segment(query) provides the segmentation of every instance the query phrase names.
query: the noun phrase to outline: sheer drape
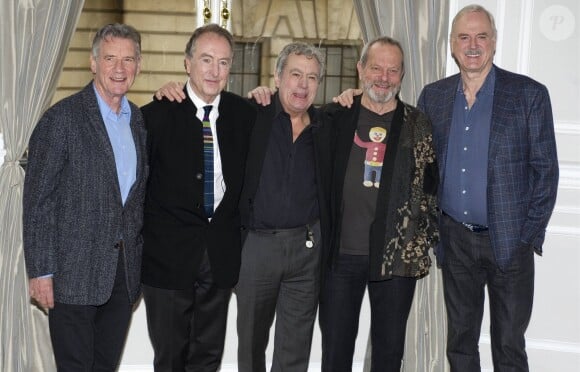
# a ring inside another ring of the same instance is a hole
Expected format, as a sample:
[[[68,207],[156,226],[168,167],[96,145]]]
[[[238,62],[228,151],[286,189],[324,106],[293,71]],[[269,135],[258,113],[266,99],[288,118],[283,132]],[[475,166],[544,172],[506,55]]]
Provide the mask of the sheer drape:
[[[411,104],[415,104],[419,94],[424,85],[439,79],[445,76],[449,2],[444,0],[353,0],[365,42],[379,35],[391,36],[401,42],[406,55],[405,62],[405,74],[401,92],[402,99]]]
[[[445,76],[447,38],[448,26],[448,1],[442,0],[353,0],[365,42],[379,35],[390,36],[400,41],[405,52],[405,74],[401,91],[401,98],[408,103],[415,105],[419,94],[424,85],[439,79]],[[446,323],[440,271],[433,265],[431,272],[427,277],[418,281],[415,297],[408,322],[403,372],[440,372],[449,370],[445,355]],[[370,340],[365,363],[365,371],[370,371]]]
[[[4,163],[0,167],[0,371],[6,372],[21,371],[26,372],[33,371],[38,372],[55,370],[47,324],[47,318],[40,310],[30,305],[22,242],[22,192],[24,173],[18,161],[24,153],[32,130],[42,113],[48,106],[54,93],[67,48],[74,31],[84,0],[1,0],[0,6],[2,17],[0,39],[0,131],[3,135],[7,152]]]

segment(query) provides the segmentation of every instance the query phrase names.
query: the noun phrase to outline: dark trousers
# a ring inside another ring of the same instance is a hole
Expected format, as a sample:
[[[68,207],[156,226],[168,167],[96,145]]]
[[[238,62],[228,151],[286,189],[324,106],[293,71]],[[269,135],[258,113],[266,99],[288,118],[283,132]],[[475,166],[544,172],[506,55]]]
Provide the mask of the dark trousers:
[[[447,355],[453,372],[480,372],[480,360],[478,344],[484,308],[484,290],[487,285],[490,309],[490,327],[492,358],[495,372],[515,372],[528,371],[527,356],[525,350],[525,333],[531,316],[534,287],[534,264],[533,249],[528,246],[521,246],[507,271],[502,271],[497,267],[488,232],[475,233],[468,230],[459,223],[443,214],[440,227],[445,256],[442,268],[444,292],[448,321],[448,334]]]
[[[318,223],[311,228],[314,235],[314,246],[310,248],[306,246],[307,231],[305,227],[285,231],[265,232],[249,232],[242,251],[242,261],[239,281],[236,290],[238,309],[237,327],[238,333],[238,372],[262,372],[266,371],[265,360],[265,352],[268,342],[270,328],[276,315],[275,336],[273,358],[271,372],[307,372],[311,347],[312,335],[318,302],[320,275],[319,267],[320,257],[320,227]]]
[[[147,321],[149,334],[154,351],[154,369],[158,372],[167,372],[171,371],[180,372],[213,372],[219,369],[224,347],[228,308],[231,295],[231,289],[223,289],[215,287],[212,277],[208,259],[206,255],[201,265],[196,282],[192,288],[183,290],[163,289],[143,285],[144,302],[146,307]]]
[[[114,285],[110,298],[105,304],[98,306],[65,304],[56,302],[54,308],[49,311],[49,324],[51,339],[58,372],[116,371],[118,366],[126,338],[132,312],[132,306],[129,301],[125,278],[124,264],[120,253]]]
[[[389,280],[368,282],[369,262],[368,256],[346,255],[340,254],[332,270],[327,271],[322,292],[319,317],[322,336],[322,372],[350,372],[352,368],[354,348],[358,330],[360,311],[365,290],[368,285],[371,314],[371,339],[372,349],[371,372],[399,372],[404,351],[406,325],[416,286],[416,279],[412,278],[394,277]]]

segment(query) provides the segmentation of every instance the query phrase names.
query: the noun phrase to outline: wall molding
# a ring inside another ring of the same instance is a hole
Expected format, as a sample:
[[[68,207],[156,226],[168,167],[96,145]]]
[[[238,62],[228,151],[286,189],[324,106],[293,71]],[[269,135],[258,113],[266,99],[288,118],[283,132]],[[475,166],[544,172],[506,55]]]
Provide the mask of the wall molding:
[[[485,7],[493,14],[495,20],[496,30],[504,30],[506,29],[505,25],[508,2],[500,0],[496,0],[495,9],[489,7]],[[494,58],[494,63],[499,64],[503,59],[503,53],[504,49],[503,47],[506,37],[506,33],[497,31],[496,40],[496,48]]]
[[[580,164],[566,163],[559,163],[559,189],[574,190],[580,190]]]
[[[580,122],[578,121],[571,121],[557,120],[554,122],[554,126],[556,134],[579,135],[580,135]]]
[[[530,58],[531,47],[530,49],[532,35],[533,23],[527,21],[533,18],[533,1],[524,1],[522,5],[520,17],[520,41],[518,45],[520,46],[518,53],[518,70],[523,73],[528,74],[530,70]]]
[[[580,355],[580,343],[570,342],[566,342],[554,340],[544,339],[538,339],[526,338],[526,350],[536,350],[576,354]],[[489,334],[482,334],[480,337],[480,344],[485,345],[490,345],[490,338]]]
[[[546,228],[547,234],[553,235],[566,236],[580,238],[580,228],[568,226],[551,224]],[[579,214],[572,216],[578,219]]]

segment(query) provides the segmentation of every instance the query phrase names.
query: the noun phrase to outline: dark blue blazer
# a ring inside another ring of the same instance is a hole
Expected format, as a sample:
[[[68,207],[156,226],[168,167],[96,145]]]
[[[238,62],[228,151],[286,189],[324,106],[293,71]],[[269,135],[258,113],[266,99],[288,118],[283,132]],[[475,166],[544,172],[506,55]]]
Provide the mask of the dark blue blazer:
[[[558,182],[558,167],[552,111],[549,95],[546,87],[528,77],[509,72],[493,66],[496,70],[496,77],[492,113],[488,159],[487,186],[488,220],[491,243],[498,266],[503,270],[507,268],[516,254],[518,248],[524,245],[531,245],[537,252],[541,253],[546,227],[555,204]],[[461,77],[458,74],[428,85],[422,90],[418,103],[418,108],[424,111],[432,122],[434,140],[440,172],[440,180],[444,183],[448,139],[452,118],[455,94]],[[445,243],[443,237],[437,253],[440,264]]]

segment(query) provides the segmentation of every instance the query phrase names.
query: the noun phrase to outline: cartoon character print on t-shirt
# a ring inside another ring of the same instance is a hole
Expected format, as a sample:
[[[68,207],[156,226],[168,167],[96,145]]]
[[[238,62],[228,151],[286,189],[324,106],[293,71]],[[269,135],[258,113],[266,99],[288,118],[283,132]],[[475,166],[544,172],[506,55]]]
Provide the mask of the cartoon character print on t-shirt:
[[[366,187],[372,187],[379,188],[380,184],[381,173],[384,157],[386,150],[386,144],[383,142],[387,135],[387,129],[380,127],[372,127],[369,131],[369,136],[370,142],[363,142],[355,131],[354,142],[359,147],[366,149],[366,152],[364,164],[364,168],[363,185]]]

